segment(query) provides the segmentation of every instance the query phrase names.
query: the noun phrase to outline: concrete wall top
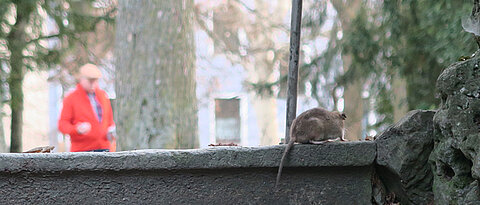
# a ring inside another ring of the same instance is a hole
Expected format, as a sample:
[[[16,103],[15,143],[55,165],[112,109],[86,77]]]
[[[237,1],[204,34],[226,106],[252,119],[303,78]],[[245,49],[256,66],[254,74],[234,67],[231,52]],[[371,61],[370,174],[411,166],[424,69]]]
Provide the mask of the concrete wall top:
[[[0,173],[37,172],[91,171],[151,170],[207,169],[240,168],[278,167],[285,145],[254,147],[214,147],[206,149],[184,150],[160,150],[156,149],[106,153],[58,153],[36,154],[16,154],[10,153],[0,154]],[[295,145],[287,158],[285,167],[332,167],[365,166],[372,165],[375,159],[376,151],[375,142],[337,142],[318,145]]]

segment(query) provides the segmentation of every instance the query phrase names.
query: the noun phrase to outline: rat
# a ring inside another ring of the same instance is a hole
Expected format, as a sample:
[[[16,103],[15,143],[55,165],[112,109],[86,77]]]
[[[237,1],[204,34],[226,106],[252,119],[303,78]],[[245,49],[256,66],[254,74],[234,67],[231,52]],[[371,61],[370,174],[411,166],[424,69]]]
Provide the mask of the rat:
[[[346,117],[345,113],[340,113],[336,111],[331,112],[321,108],[314,108],[304,112],[293,120],[290,130],[290,139],[282,156],[277,176],[275,187],[278,185],[281,175],[285,159],[289,151],[293,146],[295,142],[302,143],[321,144],[338,140],[345,141],[344,136],[345,131],[344,128],[344,121]]]

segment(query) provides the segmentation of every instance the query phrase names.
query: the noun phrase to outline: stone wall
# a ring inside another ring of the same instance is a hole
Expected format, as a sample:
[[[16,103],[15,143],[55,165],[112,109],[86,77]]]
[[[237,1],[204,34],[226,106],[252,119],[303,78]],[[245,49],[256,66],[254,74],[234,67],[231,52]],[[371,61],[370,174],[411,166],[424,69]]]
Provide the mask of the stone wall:
[[[252,148],[244,147],[217,147],[208,149],[167,151],[163,150],[147,150],[112,153],[64,153],[42,154],[0,154],[0,204],[27,204],[42,203],[65,204],[120,203],[149,204],[153,203],[194,204],[371,204],[373,165],[376,153],[375,142],[350,142],[346,143],[332,143],[321,145],[295,145],[288,158],[278,190],[273,190],[278,165],[285,145]]]

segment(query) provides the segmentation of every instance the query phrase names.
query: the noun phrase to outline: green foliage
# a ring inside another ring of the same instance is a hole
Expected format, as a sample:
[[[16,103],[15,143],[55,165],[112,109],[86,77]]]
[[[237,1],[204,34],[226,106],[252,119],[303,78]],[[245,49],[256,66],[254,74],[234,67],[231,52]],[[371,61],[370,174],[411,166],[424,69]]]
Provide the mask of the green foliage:
[[[117,10],[113,9],[105,14],[99,15],[97,11],[102,9],[93,7],[95,0],[82,1],[66,0],[38,0],[16,1],[0,0],[0,22],[3,24],[0,30],[0,48],[5,45],[9,53],[13,53],[25,50],[20,58],[23,58],[21,67],[29,69],[44,69],[49,68],[59,63],[71,49],[79,43],[85,43],[78,37],[83,33],[95,31],[96,25],[101,21],[105,21],[111,23],[114,19],[111,14]],[[1,60],[9,65],[12,60],[10,55],[0,55]],[[16,36],[12,32],[16,30]],[[4,39],[10,35],[11,38]],[[10,42],[14,41],[19,43]]]
[[[407,97],[406,101],[409,109],[435,109],[440,101],[435,96],[435,86],[437,78],[442,70],[462,56],[469,56],[478,48],[471,34],[463,31],[461,24],[461,18],[470,15],[473,4],[472,0],[461,0],[457,1],[441,0],[434,1],[426,0],[408,0],[374,1],[364,0],[364,5],[352,21],[351,27],[343,29],[343,38],[339,39],[334,37],[329,39],[341,48],[342,55],[352,55],[352,64],[348,71],[337,78],[337,83],[344,86],[351,82],[358,80],[364,82],[369,88],[370,95],[375,104],[374,108],[381,118],[379,126],[383,123],[391,123],[393,119],[393,110],[395,109],[391,103],[392,91],[392,79],[399,76],[407,80]],[[329,61],[318,61],[311,69],[318,67],[330,68]],[[329,46],[323,56],[328,52],[337,53],[339,48]],[[313,88],[316,82],[312,80]],[[321,0],[317,2],[325,2]],[[310,9],[318,9],[314,7]]]
[[[384,33],[391,31],[391,38],[379,38],[384,48],[392,48],[392,55],[381,58],[389,65],[388,70],[397,70],[407,79],[408,87],[407,86],[408,104],[410,109],[426,109],[438,105],[439,101],[435,97],[435,85],[437,77],[445,67],[454,62],[462,55],[473,53],[476,48],[475,42],[470,34],[462,30],[461,23],[461,18],[470,14],[472,6],[472,2],[467,0],[461,1],[429,1],[425,0],[421,1],[389,1],[384,3],[383,11],[382,15],[384,19],[380,25],[380,29]]]
[[[305,1],[309,7],[310,9],[303,11],[302,16],[302,35],[304,39],[311,39],[319,36],[320,34],[320,29],[324,24],[326,20],[327,14],[327,1],[314,1],[308,0],[310,1]]]
[[[383,86],[379,86],[380,88],[377,94],[377,103],[375,104],[375,108],[374,108],[377,113],[381,113],[382,114],[378,117],[381,118],[376,121],[379,123],[377,123],[370,127],[377,129],[381,127],[382,126],[393,123],[394,119],[393,112],[394,112],[394,108],[392,104],[391,103],[391,93],[387,92],[386,88]]]

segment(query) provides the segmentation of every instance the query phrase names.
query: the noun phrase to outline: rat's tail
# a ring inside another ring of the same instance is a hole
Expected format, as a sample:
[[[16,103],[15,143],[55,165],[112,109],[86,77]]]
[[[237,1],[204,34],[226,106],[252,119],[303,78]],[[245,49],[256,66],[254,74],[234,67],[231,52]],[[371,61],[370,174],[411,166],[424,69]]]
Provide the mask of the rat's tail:
[[[289,134],[290,135],[290,139],[286,147],[282,157],[281,159],[275,185],[275,189],[276,189],[280,180],[281,175],[284,163],[284,161],[286,157],[287,156],[289,151],[293,145],[295,141],[295,138],[293,134],[293,130],[295,126],[296,122],[296,120],[294,120],[291,126]]]

